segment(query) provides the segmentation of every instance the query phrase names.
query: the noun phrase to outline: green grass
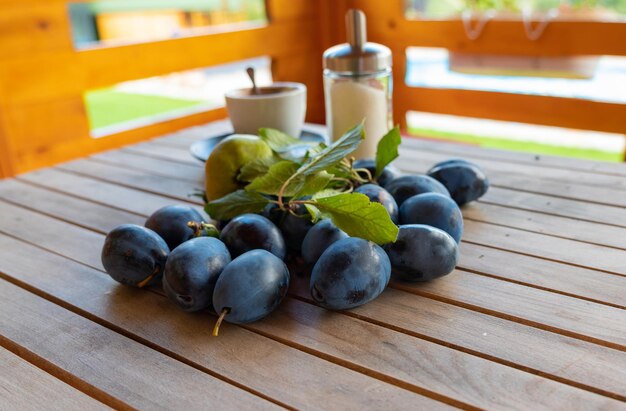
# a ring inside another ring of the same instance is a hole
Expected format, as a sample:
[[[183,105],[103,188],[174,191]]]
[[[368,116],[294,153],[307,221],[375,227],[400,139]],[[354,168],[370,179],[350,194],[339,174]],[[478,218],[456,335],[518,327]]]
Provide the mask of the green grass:
[[[205,102],[201,101],[179,99],[157,96],[150,96],[120,92],[113,89],[102,89],[89,92],[85,94],[86,109],[92,130],[121,123],[128,121],[164,113],[175,110],[192,107]]]
[[[482,137],[473,135],[409,127],[409,133],[414,135],[460,142],[475,144],[482,147],[514,151],[579,158],[584,159],[618,162],[624,161],[624,154],[616,152],[608,152],[599,150],[558,146],[533,142],[518,141],[501,138]]]

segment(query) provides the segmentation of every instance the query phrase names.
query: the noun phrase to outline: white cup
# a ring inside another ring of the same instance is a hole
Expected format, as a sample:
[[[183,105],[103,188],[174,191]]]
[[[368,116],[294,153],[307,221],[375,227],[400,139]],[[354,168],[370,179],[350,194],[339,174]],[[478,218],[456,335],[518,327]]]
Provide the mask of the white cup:
[[[235,132],[239,134],[257,134],[260,128],[273,128],[284,132],[294,137],[298,138],[303,127],[306,113],[306,86],[300,83],[290,82],[278,82],[266,87],[259,87],[260,94],[252,94],[252,88],[233,90],[225,94],[227,110]]]

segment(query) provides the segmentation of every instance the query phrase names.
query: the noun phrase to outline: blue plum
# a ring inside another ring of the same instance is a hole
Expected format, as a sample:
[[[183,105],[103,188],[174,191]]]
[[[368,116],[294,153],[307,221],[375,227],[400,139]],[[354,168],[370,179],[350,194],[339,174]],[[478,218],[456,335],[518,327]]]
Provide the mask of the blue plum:
[[[393,196],[396,201],[398,206],[401,206],[404,201],[412,196],[428,192],[436,192],[445,195],[449,195],[448,191],[445,186],[435,179],[425,175],[406,175],[397,178],[389,182],[384,188]]]
[[[263,210],[260,214],[267,218],[277,226],[279,226],[286,213],[279,208],[278,204],[274,203],[269,203]]]
[[[281,233],[274,223],[262,215],[254,214],[243,214],[232,219],[223,229],[220,235],[220,239],[225,243],[229,250],[232,257],[236,257],[248,251],[255,249],[265,249],[281,259],[285,259],[286,251],[285,242]]]
[[[383,170],[382,174],[375,180],[378,184],[384,187],[387,183],[401,175],[401,172],[395,167],[391,165],[387,165]],[[357,169],[362,168],[367,169],[372,177],[374,177],[376,170],[376,166],[375,159],[362,159],[356,160],[353,164],[353,168]],[[367,174],[362,173],[360,177],[367,178]]]
[[[154,231],[162,237],[168,245],[169,249],[173,250],[179,245],[195,237],[195,233],[194,229],[187,226],[188,222],[194,222],[198,224],[204,221],[209,222],[200,212],[190,206],[182,205],[169,205],[161,208],[152,214],[145,222],[145,227]]]
[[[391,270],[389,258],[381,247],[371,242],[358,238],[346,238],[336,242],[326,249],[314,266],[310,281],[310,289],[313,299],[322,307],[333,310],[344,310],[360,306],[372,300],[381,294],[389,282]]]
[[[450,197],[437,193],[424,193],[409,198],[401,205],[399,213],[400,224],[423,224],[432,226],[440,229],[451,235],[458,244],[461,239],[463,231],[463,217],[460,208]]]
[[[303,241],[302,248],[302,256],[305,262],[309,264],[315,264],[324,251],[333,243],[342,239],[350,237],[345,232],[336,227],[330,219],[325,219],[315,224],[307,233]]]
[[[299,216],[295,216],[290,213],[286,213],[279,225],[281,231],[288,249],[294,253],[300,253],[302,248],[302,244],[305,237],[309,230],[313,225],[308,212],[303,205],[299,204],[296,208],[295,213]]]
[[[458,259],[458,247],[456,242],[447,232],[431,226],[418,224],[410,224],[408,225],[401,225],[396,242],[385,245],[385,249],[391,262],[392,271],[395,276],[406,281],[414,282],[431,280],[448,274],[453,271]]]
[[[241,255],[233,260],[224,270],[218,280],[213,295],[213,302],[216,312],[223,314],[226,321],[237,324],[253,322],[263,318],[276,309],[286,294],[289,286],[290,275],[287,267],[282,260],[265,250],[252,250]]]
[[[201,310],[211,306],[213,291],[218,278],[231,259],[229,252],[224,243],[214,237],[198,237],[182,244],[171,252],[166,264],[163,279],[163,288],[167,296],[177,305],[184,310],[190,312]]]
[[[464,160],[455,159],[442,162],[437,164],[430,169],[427,174],[442,183],[448,190],[451,196],[459,206],[478,199],[486,193],[489,187],[489,181],[485,173],[478,165]]]
[[[353,191],[366,195],[370,200],[370,201],[379,203],[383,205],[387,211],[391,218],[394,223],[398,223],[398,206],[393,196],[387,191],[383,188],[377,185],[373,184],[364,184]]]
[[[101,257],[102,263],[107,273],[115,280],[126,285],[140,287],[160,281],[169,253],[169,249],[165,241],[155,232],[147,228],[132,224],[126,224],[116,228],[107,234],[102,251]]]
[[[439,162],[434,165],[431,169],[435,167],[446,166],[454,164],[474,164],[467,160],[462,158],[450,158],[450,159]]]

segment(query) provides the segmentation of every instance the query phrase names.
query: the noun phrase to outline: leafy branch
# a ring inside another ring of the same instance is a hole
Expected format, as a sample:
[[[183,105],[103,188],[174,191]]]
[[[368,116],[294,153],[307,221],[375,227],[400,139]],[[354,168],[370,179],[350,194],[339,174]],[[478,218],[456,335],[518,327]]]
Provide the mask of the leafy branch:
[[[205,209],[213,218],[228,219],[244,213],[259,212],[271,203],[275,203],[284,212],[294,213],[297,206],[304,205],[312,219],[329,218],[340,228],[350,235],[367,239],[382,244],[395,241],[399,230],[380,203],[371,202],[366,195],[351,192],[355,186],[374,180],[398,154],[397,148],[400,143],[400,135],[397,127],[389,131],[378,144],[375,176],[365,169],[355,169],[349,155],[355,151],[364,138],[364,123],[360,122],[331,145],[305,143],[277,130],[261,129],[258,136],[273,149],[274,155],[271,159],[255,160],[245,165],[239,172],[238,180],[248,182],[244,190],[238,190],[219,199],[206,204]]]

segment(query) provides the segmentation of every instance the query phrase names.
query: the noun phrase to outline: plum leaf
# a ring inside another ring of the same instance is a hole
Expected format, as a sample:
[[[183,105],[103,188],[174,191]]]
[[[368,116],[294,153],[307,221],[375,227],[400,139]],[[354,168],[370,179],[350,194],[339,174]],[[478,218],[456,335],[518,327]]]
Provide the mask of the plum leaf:
[[[254,180],[254,179],[267,173],[272,165],[281,160],[275,157],[266,157],[264,158],[259,158],[247,163],[241,168],[237,178],[240,181],[246,182],[250,182]]]
[[[363,238],[381,245],[395,241],[397,237],[399,229],[392,221],[386,209],[379,203],[371,202],[367,196],[359,193],[344,193],[337,195],[318,198],[310,203],[322,213],[329,216],[337,227],[344,231],[351,236]]]
[[[354,151],[365,137],[364,132],[364,125],[363,122],[351,129],[339,139],[332,144],[316,154],[311,156],[296,172],[297,175],[309,175],[326,169],[340,162],[348,155]]]
[[[274,195],[278,194],[282,187],[295,173],[299,166],[297,163],[291,161],[283,160],[274,164],[268,169],[267,173],[256,178],[248,185],[245,188],[246,191],[251,191],[265,194]],[[301,189],[304,178],[292,179],[285,188],[282,195],[291,196]]]
[[[218,199],[205,204],[205,211],[212,217],[219,220],[225,220],[236,217],[241,214],[261,212],[270,200],[264,196],[258,193],[238,190]]]
[[[376,165],[375,178],[380,177],[385,167],[399,156],[398,148],[401,143],[401,135],[398,125],[392,129],[378,142],[376,156]]]

